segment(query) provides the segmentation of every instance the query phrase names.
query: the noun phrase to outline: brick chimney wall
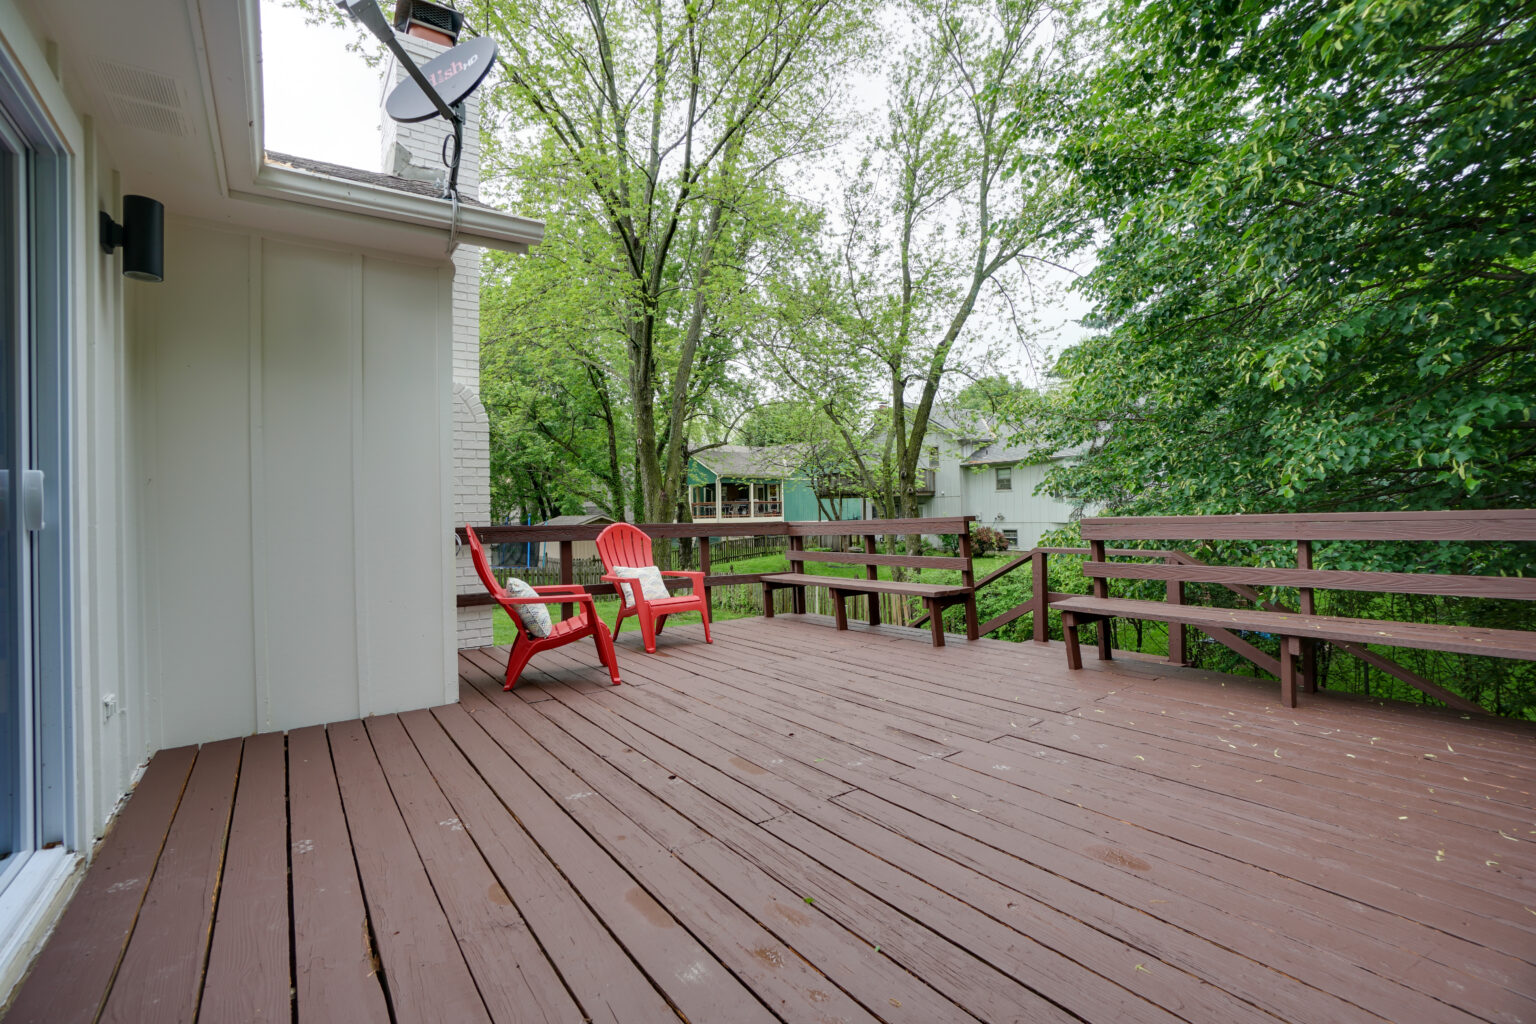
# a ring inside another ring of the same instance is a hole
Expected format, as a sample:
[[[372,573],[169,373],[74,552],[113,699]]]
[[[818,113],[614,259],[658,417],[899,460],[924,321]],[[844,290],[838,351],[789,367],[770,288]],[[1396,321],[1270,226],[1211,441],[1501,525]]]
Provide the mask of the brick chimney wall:
[[[453,294],[453,438],[455,526],[489,524],[490,497],[488,421],[480,400],[480,299],[481,251],[477,248],[460,244],[453,256],[455,271]],[[444,139],[452,133],[451,125],[441,118],[403,125],[382,114],[382,171],[399,176],[445,185],[448,171],[442,160]],[[467,99],[463,154],[458,183],[462,198],[478,198],[480,147],[480,99],[478,93]],[[461,648],[489,645],[493,642],[492,613],[488,608],[467,608],[458,610],[458,643]],[[465,547],[456,561],[456,580],[459,593],[483,592]],[[421,65],[441,53],[445,48],[415,36],[400,36],[404,48]],[[385,79],[385,95],[406,77],[406,71],[391,56]]]

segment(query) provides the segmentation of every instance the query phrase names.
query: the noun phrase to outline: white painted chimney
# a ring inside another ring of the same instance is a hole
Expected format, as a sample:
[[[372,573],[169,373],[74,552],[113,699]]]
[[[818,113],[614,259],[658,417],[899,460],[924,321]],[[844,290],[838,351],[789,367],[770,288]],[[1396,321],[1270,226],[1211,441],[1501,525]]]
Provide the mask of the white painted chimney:
[[[480,399],[480,296],[481,253],[477,247],[461,245],[454,251],[453,322],[453,425],[454,508],[455,526],[488,524],[490,506],[489,423]],[[453,127],[440,117],[409,124],[396,123],[383,113],[383,100],[407,74],[391,56],[380,101],[382,125],[382,169],[386,173],[443,186],[449,171],[443,160],[445,138],[451,140]],[[457,41],[463,18],[459,13],[428,0],[399,0],[393,20],[404,48],[418,64],[426,63]],[[457,183],[462,199],[477,200],[481,149],[479,134],[481,99],[478,91],[465,101],[464,149]],[[463,608],[458,613],[458,646],[475,647],[492,644],[492,612],[485,607]],[[484,590],[475,573],[466,546],[457,561],[456,582],[459,593],[478,593]]]

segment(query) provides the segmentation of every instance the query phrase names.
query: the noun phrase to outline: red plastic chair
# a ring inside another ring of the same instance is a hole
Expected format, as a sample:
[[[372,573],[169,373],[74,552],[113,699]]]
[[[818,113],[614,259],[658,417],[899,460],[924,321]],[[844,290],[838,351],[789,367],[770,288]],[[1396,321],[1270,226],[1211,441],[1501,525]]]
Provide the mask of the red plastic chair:
[[[614,685],[620,684],[614,647],[607,627],[597,614],[594,598],[579,585],[557,585],[534,587],[538,597],[518,597],[508,594],[492,574],[481,543],[472,526],[465,526],[476,571],[486,588],[507,613],[518,633],[509,657],[504,690],[511,691],[531,657],[540,651],[557,648],[589,636],[593,636],[600,661],[608,670]],[[579,614],[554,624],[548,637],[531,637],[516,610],[518,605],[573,603],[582,606]]]
[[[654,566],[651,538],[636,527],[626,523],[616,523],[603,530],[596,540],[596,546],[606,572],[602,580],[615,584],[621,599],[621,609],[615,623],[615,635],[621,630],[624,619],[632,615],[638,618],[646,652],[656,653],[656,639],[669,615],[692,611],[701,612],[706,642],[711,644],[709,612],[704,597],[704,573],[696,571],[662,571],[662,575],[687,578],[692,582],[692,593],[658,600],[649,600],[644,597],[639,580],[612,575],[614,569]]]

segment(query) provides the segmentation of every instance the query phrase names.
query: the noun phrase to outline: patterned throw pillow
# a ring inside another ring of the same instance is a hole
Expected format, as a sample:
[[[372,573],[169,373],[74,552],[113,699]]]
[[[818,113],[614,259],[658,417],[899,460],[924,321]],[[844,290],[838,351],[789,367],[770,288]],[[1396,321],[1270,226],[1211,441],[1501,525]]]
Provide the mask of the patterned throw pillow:
[[[646,600],[663,600],[670,596],[659,568],[652,566],[645,567],[616,567],[611,574],[623,578],[640,580],[642,593]],[[625,595],[628,599],[632,593],[632,588],[625,587]]]
[[[547,637],[552,629],[552,621],[546,605],[541,604],[514,605],[518,616],[530,637],[537,638]],[[515,597],[535,597],[539,596],[532,586],[519,578],[509,578],[504,588],[509,595]]]

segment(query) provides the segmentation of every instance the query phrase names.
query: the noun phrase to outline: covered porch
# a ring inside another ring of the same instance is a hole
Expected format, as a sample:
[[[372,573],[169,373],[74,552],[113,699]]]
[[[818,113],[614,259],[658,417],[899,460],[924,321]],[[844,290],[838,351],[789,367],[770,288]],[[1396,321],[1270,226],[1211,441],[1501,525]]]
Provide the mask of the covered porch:
[[[896,626],[835,632],[827,621],[803,618],[720,622],[709,647],[691,626],[667,631],[659,655],[640,654],[634,633],[620,638],[624,686],[609,687],[587,649],[544,655],[511,695],[500,691],[501,649],[460,654],[460,704],[157,753],[5,1020],[101,1020],[892,1021],[1520,1021],[1536,1016],[1536,916],[1531,909],[1536,726],[1317,693],[1296,710],[1275,705],[1273,685],[1124,658],[1067,673],[1059,645],[982,641],[935,651]]]

